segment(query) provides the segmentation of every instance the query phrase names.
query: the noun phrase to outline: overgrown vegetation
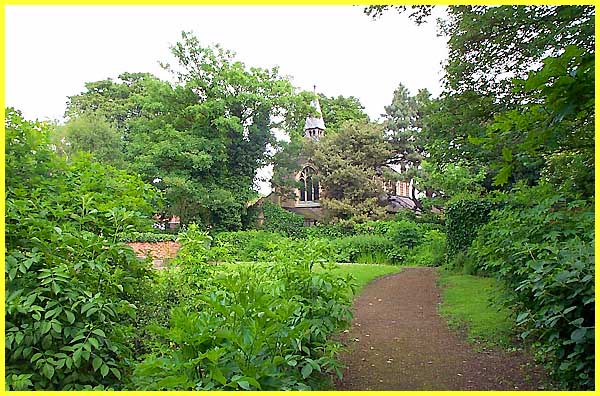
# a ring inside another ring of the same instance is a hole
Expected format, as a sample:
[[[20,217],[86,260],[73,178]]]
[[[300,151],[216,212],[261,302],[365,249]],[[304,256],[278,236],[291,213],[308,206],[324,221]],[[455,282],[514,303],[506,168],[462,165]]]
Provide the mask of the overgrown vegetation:
[[[481,270],[499,277],[513,293],[506,293],[505,305],[513,310],[523,338],[534,343],[541,358],[549,363],[552,371],[563,386],[576,386],[581,389],[593,386],[595,336],[594,332],[595,308],[594,285],[594,211],[585,200],[573,200],[552,192],[553,186],[541,185],[535,189],[517,189],[507,198],[508,206],[493,213],[491,221],[481,229],[469,252],[471,258]]]
[[[446,238],[438,223],[419,223],[402,219],[397,221],[372,221],[364,223],[351,223],[327,224],[301,229],[291,235],[295,237],[287,237],[286,227],[279,234],[256,230],[220,233],[216,235],[211,253],[216,261],[232,260],[245,261],[263,261],[276,251],[288,252],[293,255],[295,250],[302,249],[306,239],[312,241],[317,246],[322,257],[334,262],[352,263],[437,266],[445,263],[446,251]],[[306,235],[304,239],[298,237],[302,234]]]
[[[448,18],[439,21],[441,30],[448,38],[449,58],[445,67],[444,92],[420,109],[421,129],[410,135],[413,146],[426,148],[427,159],[417,177],[418,188],[430,194],[422,203],[445,207],[448,242],[448,267],[463,272],[497,277],[506,288],[504,306],[513,311],[514,325],[530,343],[561,387],[571,390],[594,389],[594,224],[594,163],[595,9],[590,6],[453,6],[448,8]],[[413,7],[411,17],[423,24],[431,13],[432,6]],[[377,16],[389,6],[373,6],[366,11]],[[401,5],[398,10],[403,13],[409,8]],[[404,107],[396,102],[395,109]]]
[[[205,47],[189,32],[171,49],[176,66],[166,66],[177,80],[174,84],[144,73],[123,73],[119,78],[87,83],[85,92],[70,97],[64,127],[26,120],[14,109],[6,109],[5,381],[9,390],[145,389],[150,390],[316,390],[341,369],[335,357],[341,347],[328,337],[348,323],[350,296],[355,285],[348,272],[357,270],[361,282],[399,267],[334,267],[335,262],[444,266],[448,270],[497,278],[503,308],[492,316],[485,301],[491,278],[448,275],[447,301],[457,309],[449,315],[470,322],[471,337],[499,340],[508,332],[507,316],[563,389],[593,390],[595,359],[594,237],[595,11],[592,6],[452,6],[439,28],[448,38],[450,53],[445,69],[444,92],[436,99],[423,90],[413,96],[400,84],[381,124],[370,122],[357,98],[321,98],[329,130],[321,142],[303,142],[300,129],[314,94],[299,92],[278,71],[247,67],[220,46]],[[280,149],[272,158],[285,175],[275,172],[274,187],[294,187],[290,172],[304,160],[315,163],[325,193],[321,196],[329,223],[305,229],[302,218],[264,201],[264,224],[256,231],[256,214],[248,205],[257,195],[252,189],[257,169],[271,161],[271,146]],[[152,217],[157,214],[177,215],[188,228],[178,237],[183,246],[171,268],[157,275],[122,242],[173,240],[173,235],[152,232]],[[421,214],[403,213],[390,217],[382,180],[412,180],[421,192]],[[272,130],[278,126],[290,134],[290,144],[276,142]],[[420,5],[412,15],[422,24],[432,7]],[[390,177],[389,164],[398,164],[404,173]],[[373,6],[369,12],[381,13],[387,6]]]
[[[158,196],[154,188],[123,172],[82,158],[66,163],[49,148],[47,125],[25,121],[19,112],[8,108],[6,115],[6,244],[5,269],[6,288],[5,311],[6,385],[11,390],[44,389],[53,390],[102,389],[122,389],[124,379],[131,374],[131,361],[135,356],[131,347],[139,335],[131,329],[136,326],[136,305],[143,300],[152,280],[149,264],[138,259],[130,248],[117,242],[121,236],[133,229],[142,229],[149,226],[149,215]]]
[[[305,242],[302,249],[287,252],[273,251],[265,264],[218,266],[208,263],[208,236],[193,225],[180,238],[182,248],[175,262],[181,270],[172,273],[173,289],[179,303],[172,309],[168,328],[155,328],[161,340],[152,347],[152,352],[137,366],[132,379],[134,388],[146,390],[212,390],[216,389],[247,390],[308,390],[322,387],[330,378],[325,374],[332,373],[341,376],[341,367],[335,358],[341,346],[328,338],[330,334],[346,325],[350,319],[349,297],[354,286],[349,275],[336,275],[311,241]]]

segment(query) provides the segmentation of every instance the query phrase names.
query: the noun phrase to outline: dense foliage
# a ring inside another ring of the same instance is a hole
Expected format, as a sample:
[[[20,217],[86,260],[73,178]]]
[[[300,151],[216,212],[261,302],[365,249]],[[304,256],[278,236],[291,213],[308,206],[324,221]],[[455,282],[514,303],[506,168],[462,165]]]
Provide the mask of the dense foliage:
[[[273,254],[294,255],[305,246],[307,240],[313,243],[312,247],[317,250],[321,258],[334,262],[344,263],[397,264],[436,266],[443,264],[446,258],[446,237],[439,224],[427,223],[418,223],[404,219],[394,221],[372,221],[364,223],[351,223],[325,224],[313,227],[304,228],[304,238],[299,238],[299,232],[289,239],[283,232],[275,233],[255,230],[218,233],[215,238],[212,246],[208,253],[211,259],[218,262],[231,260],[236,261],[268,261]]]
[[[192,34],[184,33],[181,39],[171,50],[175,61],[173,65],[165,65],[177,79],[177,83],[172,84],[147,74],[122,74],[116,82],[110,79],[86,84],[86,91],[70,98],[67,114],[71,119],[67,125],[74,124],[91,113],[104,118],[118,127],[123,139],[123,153],[125,168],[138,173],[166,194],[166,212],[179,216],[184,224],[193,220],[220,230],[240,229],[247,203],[254,195],[253,184],[257,169],[266,164],[269,157],[268,147],[275,143],[271,128],[277,125],[273,120],[284,115],[296,99],[290,82],[279,76],[277,69],[270,70],[246,66],[235,59],[234,54],[218,46],[205,48]],[[78,145],[79,149],[90,150],[88,146]]]
[[[305,234],[304,219],[302,216],[286,210],[271,202],[265,201],[261,206],[264,218],[264,222],[260,228],[265,231],[282,233],[284,235],[292,237],[301,237]]]
[[[67,164],[51,150],[48,140],[48,125],[26,121],[16,110],[6,109],[6,202],[5,311],[6,385],[11,390],[42,389],[120,389],[122,379],[130,374],[131,344],[136,335],[130,328],[135,325],[136,306],[149,286],[151,278],[147,263],[140,261],[130,248],[117,242],[121,235],[133,229],[148,227],[148,216],[158,196],[155,190],[137,178],[109,167],[91,162],[84,158]]]
[[[329,339],[329,335],[347,324],[351,316],[349,309],[349,298],[352,285],[350,278],[334,275],[311,242],[303,242],[302,248],[273,251],[269,253],[268,264],[216,266],[208,263],[207,237],[193,225],[179,237],[182,245],[175,264],[180,266],[180,271],[173,273],[172,281],[176,286],[179,304],[172,309],[168,328],[156,328],[161,340],[154,346],[153,351],[135,370],[133,382],[136,389],[153,390],[212,390],[216,389],[247,390],[308,390],[320,387],[328,380],[327,373],[336,373],[341,376],[341,366],[334,358],[340,346]]]
[[[336,133],[327,135],[315,145],[314,160],[320,176],[319,180],[324,191],[324,196],[321,200],[323,205],[328,211],[329,216],[340,219],[359,218],[366,220],[385,216],[386,212],[385,207],[387,202],[380,199],[383,189],[382,173],[384,167],[393,156],[393,150],[381,127],[377,125],[354,121],[343,124],[342,128]]]
[[[449,59],[445,65],[444,92],[434,99],[424,89],[413,95],[400,84],[380,123],[370,122],[357,98],[319,96],[328,131],[318,143],[301,137],[314,93],[296,91],[277,69],[249,68],[220,46],[206,47],[188,32],[171,49],[175,63],[163,65],[177,80],[169,83],[147,73],[122,73],[119,78],[87,83],[85,91],[69,98],[65,126],[26,121],[17,110],[6,110],[5,378],[8,390],[142,389],[147,390],[306,390],[322,388],[331,373],[342,373],[335,356],[341,348],[329,336],[348,324],[352,279],[335,275],[332,262],[438,265],[497,278],[504,287],[503,307],[513,313],[515,327],[563,388],[587,390],[594,387],[594,239],[595,9],[591,6],[451,6],[438,27],[448,39]],[[277,166],[272,185],[283,195],[299,185],[293,176],[307,163],[316,168],[329,223],[305,229],[303,218],[268,202],[261,203],[264,221],[259,230],[238,231],[255,227],[258,214],[253,187],[257,170],[273,160]],[[157,214],[178,215],[189,228],[177,238],[183,246],[169,268],[157,275],[121,241],[171,241],[175,236],[152,232],[152,218]],[[384,181],[413,179],[422,192],[420,216],[401,212],[394,220],[388,212]],[[416,6],[411,16],[421,24],[431,14],[432,6]],[[290,136],[290,143],[277,142],[272,132],[279,127]],[[371,6],[366,12],[377,15],[389,6]],[[403,174],[390,171],[389,164],[399,164]],[[433,205],[442,215],[427,212]]]
[[[450,259],[469,248],[472,242],[477,237],[477,232],[480,227],[488,222],[491,210],[497,207],[498,203],[490,199],[484,200],[479,198],[469,197],[471,198],[455,199],[446,207],[445,218],[445,222],[447,231],[448,245],[448,256]]]
[[[481,229],[469,253],[481,269],[500,278],[513,293],[507,293],[505,303],[517,313],[517,323],[523,330],[522,336],[533,341],[541,358],[545,360],[562,386],[574,389],[586,389],[594,386],[594,325],[595,319],[594,276],[594,210],[586,201],[569,199],[563,195],[552,193],[552,186],[543,185],[538,188],[517,190],[507,199],[509,203],[503,208],[492,213],[490,222]]]
[[[540,358],[544,360],[562,387],[569,389],[592,389],[594,384],[594,306],[593,246],[595,83],[595,10],[593,6],[452,6],[439,22],[440,31],[448,38],[449,58],[445,66],[444,92],[423,108],[420,131],[414,135],[414,146],[424,146],[427,156],[417,184],[434,192],[429,204],[447,205],[445,213],[448,236],[448,251],[452,265],[469,273],[478,272],[498,276],[507,288],[505,306],[517,310],[515,324],[523,328],[523,336],[532,341]],[[421,24],[431,14],[432,6],[412,7],[412,18]],[[365,11],[375,17],[389,6],[372,6]],[[397,9],[403,13],[408,7],[402,6]]]

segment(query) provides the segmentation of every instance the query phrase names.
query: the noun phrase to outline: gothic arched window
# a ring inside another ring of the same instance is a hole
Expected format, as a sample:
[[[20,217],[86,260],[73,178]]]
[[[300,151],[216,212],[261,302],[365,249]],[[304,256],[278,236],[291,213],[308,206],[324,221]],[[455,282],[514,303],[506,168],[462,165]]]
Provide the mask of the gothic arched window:
[[[319,184],[316,172],[313,167],[307,166],[302,171],[299,178],[300,188],[300,201],[306,202],[309,201],[319,201]]]

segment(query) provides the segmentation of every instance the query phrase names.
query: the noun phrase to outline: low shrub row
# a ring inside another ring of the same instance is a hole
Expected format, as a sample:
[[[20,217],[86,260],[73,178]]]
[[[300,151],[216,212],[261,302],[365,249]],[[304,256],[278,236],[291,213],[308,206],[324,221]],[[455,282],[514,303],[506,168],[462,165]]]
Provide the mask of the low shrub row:
[[[317,242],[320,247],[320,254],[327,260],[338,262],[423,265],[434,266],[441,265],[445,259],[445,237],[444,233],[426,224],[420,224],[406,220],[385,222],[376,222],[361,224],[357,229],[363,229],[365,233],[342,237],[312,237],[305,239],[289,238],[279,234],[256,230],[220,233],[214,239],[210,253],[213,261],[265,261],[276,251],[286,252],[286,254],[294,254],[297,250],[302,249],[307,240]],[[321,229],[330,230],[337,226],[321,226]],[[318,227],[309,227],[308,232]]]
[[[149,232],[130,232],[121,238],[122,242],[154,242],[175,241],[177,238],[177,234],[172,234]]]

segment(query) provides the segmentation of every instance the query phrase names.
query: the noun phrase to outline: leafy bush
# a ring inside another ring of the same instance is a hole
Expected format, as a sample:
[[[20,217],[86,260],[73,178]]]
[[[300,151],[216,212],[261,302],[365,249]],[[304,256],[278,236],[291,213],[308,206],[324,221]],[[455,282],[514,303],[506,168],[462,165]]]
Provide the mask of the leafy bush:
[[[131,330],[135,325],[135,302],[143,300],[151,278],[149,263],[140,261],[129,247],[116,242],[124,233],[148,223],[140,211],[149,212],[157,196],[152,188],[137,178],[107,166],[100,166],[84,158],[66,164],[49,149],[47,125],[25,121],[17,110],[8,109],[6,116],[6,241],[5,272],[6,289],[5,312],[5,372],[7,388],[13,390],[41,389],[54,390],[119,388],[122,379],[127,378],[135,333]]]
[[[477,234],[477,230],[489,220],[491,211],[500,205],[488,199],[472,198],[456,199],[449,203],[445,211],[446,218],[445,222],[446,226],[447,237],[448,259],[452,259],[457,254],[461,252],[465,252],[470,246]]]
[[[307,237],[318,238],[340,238],[358,235],[385,235],[394,224],[394,221],[368,221],[361,223],[356,223],[353,221],[341,221],[337,223],[329,224],[319,224],[316,226],[307,228],[306,233]]]
[[[572,389],[592,389],[594,385],[594,219],[593,207],[584,201],[570,200],[553,192],[550,185],[515,191],[509,207],[493,212],[491,221],[481,229],[468,254],[478,262],[479,268],[497,275],[513,293],[507,293],[505,304],[515,310],[517,324],[523,328],[522,337],[533,339],[539,355],[548,362],[552,372],[565,388]]]
[[[154,352],[136,367],[133,382],[136,389],[151,390],[208,390],[219,389],[242,390],[308,390],[321,387],[329,372],[341,375],[341,365],[334,359],[341,346],[329,340],[329,335],[348,324],[351,317],[349,309],[349,295],[352,285],[349,277],[337,277],[320,257],[321,244],[317,241],[288,241],[293,245],[303,243],[303,249],[289,248],[285,254],[280,250],[273,251],[268,264],[241,264],[222,266],[207,264],[206,258],[210,255],[206,248],[209,238],[196,228],[191,227],[180,239],[182,244],[181,253],[176,259],[182,271],[172,274],[182,303],[172,310],[169,327],[154,329],[164,342],[156,347]]]
[[[396,222],[392,225],[387,233],[387,235],[394,244],[398,246],[405,246],[409,248],[413,248],[421,243],[423,238],[423,232],[421,227],[415,223],[407,220],[401,220]]]
[[[446,261],[446,236],[443,232],[436,230],[431,230],[424,233],[422,241],[420,245],[414,247],[407,258],[407,263],[412,265],[425,266],[442,266]]]
[[[398,249],[390,239],[382,236],[372,235],[358,235],[350,237],[328,240],[336,262],[353,263],[366,263],[371,264],[375,263],[382,264],[398,264],[402,262],[407,253]]]
[[[265,259],[274,251],[279,248],[282,241],[289,242],[289,239],[278,233],[274,233],[265,231],[247,230],[249,231],[224,232],[217,234],[212,244],[213,248],[211,253],[218,252],[221,256],[221,261],[227,261],[231,260],[238,261],[260,261]]]
[[[262,230],[270,232],[276,232],[286,236],[300,238],[305,235],[304,219],[303,216],[297,214],[284,209],[277,205],[271,202],[264,202],[262,206],[264,217],[264,222],[261,228]]]

